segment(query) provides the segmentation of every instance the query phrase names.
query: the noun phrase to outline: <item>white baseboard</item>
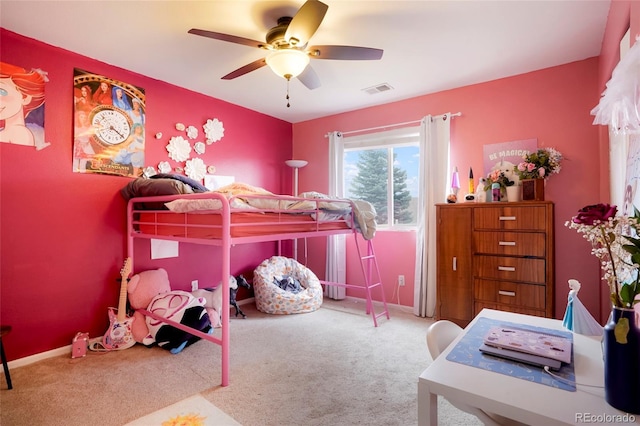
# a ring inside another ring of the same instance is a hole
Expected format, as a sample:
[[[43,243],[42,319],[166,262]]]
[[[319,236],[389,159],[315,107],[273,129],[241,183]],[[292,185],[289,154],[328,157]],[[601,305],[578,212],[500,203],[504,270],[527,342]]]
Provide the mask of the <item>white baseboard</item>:
[[[71,345],[66,345],[66,346],[35,354],[8,362],[8,366],[10,369],[28,365],[45,359],[63,355],[67,355],[71,356]],[[242,305],[255,302],[253,297],[251,298],[245,299],[238,301],[238,305]],[[90,343],[98,342],[102,342],[102,337],[98,337],[90,339]]]
[[[71,355],[71,345],[66,345],[66,346],[25,357],[8,362],[9,368],[16,368],[27,365],[49,358],[62,355]],[[346,296],[345,299],[357,303],[366,303],[366,299],[349,296]],[[255,302],[255,298],[252,297],[238,301],[238,305],[243,305]],[[395,308],[405,310],[409,307],[387,303]],[[102,337],[98,337],[90,339],[90,343],[98,342],[102,342]],[[374,301],[374,304],[378,304],[382,302]]]
[[[71,358],[71,351],[72,345],[66,345],[66,346],[39,353],[29,356],[11,361],[8,362],[8,368],[16,368],[27,365],[46,359],[54,357],[63,355],[67,355]],[[102,337],[90,339],[90,343],[98,342],[102,342]]]

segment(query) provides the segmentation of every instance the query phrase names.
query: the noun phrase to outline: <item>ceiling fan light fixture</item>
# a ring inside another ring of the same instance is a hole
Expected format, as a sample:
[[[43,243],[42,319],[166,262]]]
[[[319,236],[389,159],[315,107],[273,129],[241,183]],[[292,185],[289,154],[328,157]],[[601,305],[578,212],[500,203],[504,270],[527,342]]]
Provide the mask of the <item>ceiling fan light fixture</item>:
[[[310,59],[306,52],[295,49],[282,49],[271,52],[266,58],[266,62],[273,71],[277,75],[288,80],[296,77],[302,73],[309,63]]]

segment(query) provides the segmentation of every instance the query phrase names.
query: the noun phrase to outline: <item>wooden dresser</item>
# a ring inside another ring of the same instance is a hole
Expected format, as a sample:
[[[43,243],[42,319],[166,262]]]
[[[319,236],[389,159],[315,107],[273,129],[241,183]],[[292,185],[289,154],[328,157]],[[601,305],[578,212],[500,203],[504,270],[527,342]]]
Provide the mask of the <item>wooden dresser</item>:
[[[437,318],[450,320],[464,326],[484,308],[488,308],[552,318],[554,313],[554,209],[552,202],[493,202],[481,203],[436,204],[437,222]]]

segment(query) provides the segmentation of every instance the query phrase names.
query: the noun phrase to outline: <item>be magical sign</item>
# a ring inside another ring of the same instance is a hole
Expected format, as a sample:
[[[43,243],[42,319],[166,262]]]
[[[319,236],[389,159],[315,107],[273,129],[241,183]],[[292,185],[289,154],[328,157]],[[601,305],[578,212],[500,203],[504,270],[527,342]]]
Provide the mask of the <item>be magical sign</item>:
[[[485,145],[483,148],[483,158],[484,174],[487,174],[496,168],[499,164],[504,163],[519,164],[522,160],[523,156],[533,151],[537,150],[537,139],[528,139]]]

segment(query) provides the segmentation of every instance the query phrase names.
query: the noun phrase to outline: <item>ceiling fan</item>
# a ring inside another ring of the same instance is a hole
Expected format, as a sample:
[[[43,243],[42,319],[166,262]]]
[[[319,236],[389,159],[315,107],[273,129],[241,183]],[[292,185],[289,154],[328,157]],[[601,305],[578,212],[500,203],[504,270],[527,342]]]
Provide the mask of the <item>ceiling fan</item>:
[[[188,33],[228,42],[251,46],[269,51],[266,57],[257,60],[239,68],[222,77],[225,80],[231,80],[267,65],[277,74],[287,80],[297,77],[308,89],[315,89],[321,85],[317,75],[309,65],[310,59],[357,60],[380,60],[384,50],[372,48],[353,46],[331,45],[323,45],[307,46],[309,40],[315,33],[319,27],[328,9],[327,5],[317,0],[307,0],[296,13],[293,18],[287,16],[279,18],[276,26],[270,29],[265,36],[266,43],[232,35],[199,29],[190,29]]]

